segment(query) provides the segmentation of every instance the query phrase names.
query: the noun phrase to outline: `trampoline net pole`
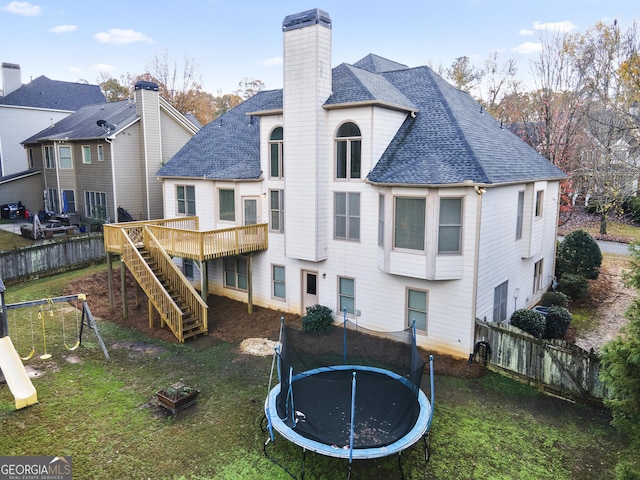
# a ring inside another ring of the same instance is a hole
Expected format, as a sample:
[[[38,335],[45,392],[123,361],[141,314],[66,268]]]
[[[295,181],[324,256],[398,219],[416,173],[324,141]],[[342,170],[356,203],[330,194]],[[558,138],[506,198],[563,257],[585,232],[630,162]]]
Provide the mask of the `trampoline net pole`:
[[[344,307],[343,310],[343,351],[344,365],[348,364],[347,363],[347,316],[346,307]]]
[[[350,451],[349,456],[349,463],[353,462],[352,461],[354,444],[354,428],[355,410],[356,388],[356,372],[352,372],[352,388],[351,411],[351,419],[349,441],[349,447]]]

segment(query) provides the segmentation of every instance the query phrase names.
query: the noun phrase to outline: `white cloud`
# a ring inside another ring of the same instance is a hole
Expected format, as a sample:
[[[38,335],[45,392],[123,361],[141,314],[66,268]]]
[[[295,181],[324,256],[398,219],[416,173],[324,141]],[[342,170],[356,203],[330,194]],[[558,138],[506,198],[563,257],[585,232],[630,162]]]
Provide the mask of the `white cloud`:
[[[12,1],[2,8],[4,11],[15,14],[26,16],[34,16],[38,15],[42,13],[42,8],[37,5],[33,5],[27,2]]]
[[[525,42],[512,49],[515,52],[521,54],[528,54],[540,52],[542,48],[542,44],[538,42]]]
[[[69,72],[77,75],[81,74],[83,71],[82,69],[78,67],[70,66],[68,69]]]
[[[260,65],[271,67],[272,66],[278,66],[283,64],[283,58],[278,56],[266,59],[260,62]]]
[[[113,28],[108,30],[107,32],[100,32],[94,35],[95,39],[102,43],[109,43],[119,45],[128,45],[126,44],[141,42],[150,44],[154,43],[153,39],[145,35],[145,34],[128,29]]]
[[[50,29],[49,32],[54,33],[63,33],[76,31],[78,29],[77,25],[59,25]]]
[[[525,36],[531,36],[535,33],[534,32],[533,30],[525,29],[521,29],[519,32],[520,35]]]
[[[577,28],[577,26],[568,20],[567,21],[557,22],[543,22],[535,21],[533,26],[535,30],[555,31],[564,33],[569,32]]]
[[[116,69],[113,65],[105,64],[95,64],[91,66],[91,69],[98,72],[111,72],[116,70]]]

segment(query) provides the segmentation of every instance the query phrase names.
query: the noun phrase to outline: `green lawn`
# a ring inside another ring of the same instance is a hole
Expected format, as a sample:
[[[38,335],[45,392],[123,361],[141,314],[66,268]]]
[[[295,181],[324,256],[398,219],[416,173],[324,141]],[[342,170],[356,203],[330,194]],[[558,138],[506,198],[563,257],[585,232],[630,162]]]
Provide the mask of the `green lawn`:
[[[285,479],[292,478],[263,455],[263,445],[269,435],[261,429],[264,400],[268,390],[272,359],[241,354],[235,344],[222,343],[210,335],[182,345],[159,342],[120,326],[99,321],[99,327],[113,361],[107,362],[92,331],[85,332],[82,346],[71,353],[63,346],[73,344],[74,313],[65,313],[65,339],[62,330],[62,318],[44,317],[49,360],[40,360],[43,349],[42,327],[36,310],[7,319],[19,352],[24,355],[32,345],[30,327],[33,319],[36,356],[24,363],[39,373],[33,380],[40,404],[15,412],[13,398],[5,385],[0,387],[0,455],[72,455],[74,479],[210,479],[243,480]],[[401,455],[405,479],[574,479],[611,478],[619,455],[625,455],[625,444],[610,425],[607,412],[546,396],[529,387],[491,373],[477,379],[437,376],[435,412],[429,439],[431,459],[426,463],[422,443]],[[201,390],[197,405],[171,417],[154,404],[154,392],[180,380]],[[89,271],[74,272],[7,288],[7,303],[60,295],[67,282]],[[307,453],[304,478],[317,479],[347,478],[348,462]],[[351,479],[399,478],[397,457],[354,463]],[[278,436],[268,451],[299,478],[303,451]]]

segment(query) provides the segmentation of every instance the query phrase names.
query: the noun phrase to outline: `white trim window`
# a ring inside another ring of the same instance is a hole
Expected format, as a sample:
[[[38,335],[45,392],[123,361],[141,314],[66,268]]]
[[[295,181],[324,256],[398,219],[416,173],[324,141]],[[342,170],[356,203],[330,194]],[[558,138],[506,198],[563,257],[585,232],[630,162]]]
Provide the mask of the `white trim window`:
[[[196,209],[195,186],[191,185],[176,185],[176,210],[178,215],[195,216],[196,214]]]
[[[81,147],[82,151],[82,163],[85,164],[91,164],[91,149],[90,145],[84,145]]]
[[[284,177],[283,164],[283,127],[276,127],[271,133],[269,143],[269,177],[279,179]]]
[[[428,308],[428,291],[408,288],[406,295],[406,317],[407,327],[411,327],[415,321],[416,330],[423,332],[427,332]]]
[[[232,189],[219,189],[219,217],[221,221],[235,221],[235,191]]]
[[[378,216],[378,246],[384,247],[384,227],[385,219],[384,215],[385,211],[385,197],[382,193],[379,195]]]
[[[279,300],[286,300],[286,285],[285,266],[279,265],[272,265],[272,297]]]
[[[270,202],[270,232],[284,233],[284,190],[269,190]]]
[[[76,211],[75,190],[62,190],[63,202],[63,210],[67,213],[75,213]]]
[[[102,145],[97,145],[97,160],[100,161],[104,161],[104,146]]]
[[[248,290],[248,268],[247,259],[244,257],[238,256],[240,257],[226,257],[223,262],[224,266],[224,287],[244,291]]]
[[[396,197],[395,202],[394,235],[394,248],[424,251],[425,247],[426,198]]]
[[[535,294],[542,290],[543,276],[543,258],[535,263],[534,268],[533,289],[533,293]]]
[[[71,146],[67,145],[59,145],[58,147],[59,163],[60,169],[73,169],[72,150]]]
[[[334,238],[339,240],[360,241],[360,193],[348,192],[334,192]]]
[[[355,279],[346,277],[338,277],[338,289],[339,303],[338,308],[341,315],[346,310],[347,315],[355,315]]]
[[[506,281],[494,288],[493,322],[502,322],[507,319],[508,281]]]
[[[439,224],[438,241],[438,254],[457,254],[461,253],[462,234],[462,198],[440,198]]]
[[[336,179],[361,179],[361,133],[356,123],[348,122],[341,125],[338,129],[336,135]]]
[[[535,214],[535,217],[542,217],[543,213],[543,209],[544,191],[540,190],[536,192]]]
[[[85,191],[85,217],[100,220],[106,220],[107,216],[107,209],[106,194],[105,192]]]
[[[55,167],[55,160],[54,147],[51,145],[46,145],[42,148],[44,148],[44,158],[45,168],[48,169],[54,169]]]
[[[521,190],[518,194],[517,206],[516,229],[516,240],[522,239],[523,231],[524,206],[524,200],[525,192]]]
[[[35,165],[34,153],[34,149],[32,148],[28,148],[28,167],[29,169],[33,169]]]

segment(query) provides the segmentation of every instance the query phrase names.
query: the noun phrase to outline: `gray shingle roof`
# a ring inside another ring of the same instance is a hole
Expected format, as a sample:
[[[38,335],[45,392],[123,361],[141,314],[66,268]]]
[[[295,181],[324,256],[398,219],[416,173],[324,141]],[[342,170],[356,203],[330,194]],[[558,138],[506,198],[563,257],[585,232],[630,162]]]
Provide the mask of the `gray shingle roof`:
[[[273,90],[260,92],[205,126],[156,173],[161,177],[183,177],[231,180],[240,179],[256,179],[261,176],[260,163],[259,127],[260,123],[258,118],[247,114],[253,112],[282,108],[282,90]]]
[[[403,68],[393,62],[388,62],[397,66],[378,73],[344,64],[333,69],[333,93],[324,106],[367,101],[399,105],[409,110],[418,112],[415,118],[409,114],[377,164],[367,177],[370,182],[383,184],[430,185],[459,184],[469,179],[476,183],[494,184],[565,178],[565,174],[490,116],[481,112],[480,105],[468,94],[453,87],[427,67]],[[260,177],[258,121],[251,125],[246,113],[282,109],[282,90],[259,93],[203,128],[158,172],[158,176],[221,179],[256,179]],[[357,64],[375,68],[373,57],[366,57]]]
[[[36,143],[47,141],[64,140],[80,140],[104,138],[112,135],[116,132],[135,121],[137,117],[135,103],[126,100],[116,102],[103,103],[84,107],[59,121],[54,125],[45,129],[22,142],[23,144]],[[116,130],[108,133],[97,124],[97,120],[106,120],[116,126]]]
[[[0,99],[0,105],[22,106],[26,107],[75,111],[86,105],[106,102],[106,100],[99,86],[85,84],[52,80],[44,76],[40,76]]]
[[[367,70],[375,73],[379,73],[410,68],[408,66],[373,54],[369,54],[354,64],[355,67]]]

